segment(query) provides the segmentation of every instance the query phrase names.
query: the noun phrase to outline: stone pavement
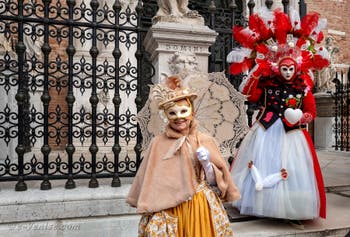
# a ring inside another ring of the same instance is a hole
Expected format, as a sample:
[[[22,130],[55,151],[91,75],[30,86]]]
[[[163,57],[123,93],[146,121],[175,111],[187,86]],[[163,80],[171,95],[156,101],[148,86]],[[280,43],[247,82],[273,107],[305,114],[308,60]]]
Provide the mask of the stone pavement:
[[[330,151],[318,150],[317,152],[325,183],[327,194],[327,218],[307,221],[304,221],[305,230],[298,230],[294,228],[287,223],[281,220],[266,218],[242,217],[233,210],[229,210],[231,216],[233,221],[231,225],[235,233],[235,237],[259,237],[282,236],[296,236],[304,237],[309,236],[314,237],[322,236],[343,237],[345,236],[350,237],[350,152]]]

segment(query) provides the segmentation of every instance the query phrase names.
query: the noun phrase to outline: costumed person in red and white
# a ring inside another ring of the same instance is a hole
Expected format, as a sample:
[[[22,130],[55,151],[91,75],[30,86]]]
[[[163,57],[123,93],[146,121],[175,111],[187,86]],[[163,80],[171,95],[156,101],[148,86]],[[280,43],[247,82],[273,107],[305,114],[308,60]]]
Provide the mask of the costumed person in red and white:
[[[127,198],[127,203],[137,208],[137,212],[142,215],[139,225],[138,237],[156,237],[160,236],[185,237],[226,237],[233,236],[226,211],[222,205],[222,201],[229,202],[236,200],[240,197],[239,191],[231,179],[228,164],[220,154],[219,148],[214,138],[197,130],[197,122],[194,118],[193,101],[197,95],[189,88],[184,86],[179,76],[167,77],[166,83],[154,85],[151,92],[153,102],[157,103],[159,110],[165,112],[168,122],[164,132],[154,137],[146,151],[140,167],[134,180]]]
[[[326,218],[326,199],[322,175],[314,147],[310,136],[307,131],[307,125],[316,117],[316,110],[315,101],[312,93],[313,81],[312,71],[328,66],[328,56],[324,48],[315,46],[323,39],[322,29],[326,26],[326,19],[320,19],[319,13],[311,13],[305,16],[301,21],[296,12],[292,10],[290,16],[278,10],[250,15],[248,28],[234,27],[233,31],[234,37],[243,47],[231,51],[227,58],[230,63],[230,72],[234,74],[249,71],[247,78],[240,85],[241,92],[247,96],[248,101],[259,104],[260,109],[255,122],[241,144],[231,167],[231,175],[241,192],[242,198],[232,204],[242,213],[240,214],[286,219],[294,226],[301,229],[305,227],[300,220],[314,219],[319,217]]]

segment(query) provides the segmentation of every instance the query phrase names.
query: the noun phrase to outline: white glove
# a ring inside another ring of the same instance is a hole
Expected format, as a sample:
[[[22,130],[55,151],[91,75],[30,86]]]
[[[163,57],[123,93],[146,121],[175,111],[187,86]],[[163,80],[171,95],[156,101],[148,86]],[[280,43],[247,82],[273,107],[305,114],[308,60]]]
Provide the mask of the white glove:
[[[202,166],[205,172],[207,183],[208,181],[209,185],[216,185],[216,183],[214,171],[212,166],[210,162],[210,154],[208,150],[204,147],[200,146],[196,151],[196,155]]]

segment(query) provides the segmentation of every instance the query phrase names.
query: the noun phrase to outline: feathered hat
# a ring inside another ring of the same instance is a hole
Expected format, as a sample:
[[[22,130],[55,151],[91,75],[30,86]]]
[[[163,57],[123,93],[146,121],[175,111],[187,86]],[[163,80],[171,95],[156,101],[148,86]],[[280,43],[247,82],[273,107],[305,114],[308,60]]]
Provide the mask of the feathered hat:
[[[290,11],[290,16],[284,13],[279,9],[271,11],[266,8],[260,12],[249,16],[249,27],[245,28],[238,26],[233,26],[233,34],[234,38],[242,47],[234,49],[227,55],[227,60],[230,64],[230,73],[234,75],[244,72],[250,71],[248,77],[256,75],[264,77],[270,77],[278,74],[278,66],[280,61],[285,58],[292,58],[297,64],[296,71],[310,89],[313,87],[313,78],[311,70],[319,70],[329,65],[329,58],[328,51],[323,47],[316,47],[316,44],[321,42],[323,38],[322,30],[326,27],[327,22],[326,19],[321,19],[319,14],[315,12],[307,14],[301,21],[298,13],[292,9]]]
[[[176,101],[178,101],[182,99],[188,99],[192,102],[197,96],[197,94],[184,84],[183,81],[179,75],[175,75],[173,76],[167,77],[164,82],[161,83],[156,85],[151,89],[152,97],[153,100],[157,101],[159,110],[160,109],[164,110],[174,105]]]

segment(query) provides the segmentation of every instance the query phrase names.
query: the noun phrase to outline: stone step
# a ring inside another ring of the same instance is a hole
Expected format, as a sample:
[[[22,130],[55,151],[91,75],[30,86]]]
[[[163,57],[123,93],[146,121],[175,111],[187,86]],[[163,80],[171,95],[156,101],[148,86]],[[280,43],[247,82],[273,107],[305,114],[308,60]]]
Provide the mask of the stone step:
[[[62,186],[56,185],[52,190],[42,191],[34,185],[27,192],[16,192],[12,190],[2,188],[0,192],[0,236],[23,237],[51,236],[88,237],[102,236],[109,237],[124,237],[137,236],[137,226],[140,216],[135,213],[135,209],[128,206],[124,201],[130,187],[130,183],[125,183],[119,188],[111,188],[108,180],[105,185],[101,182],[100,187],[92,189],[80,182],[75,190],[67,190]],[[231,208],[227,208],[231,221],[231,225],[236,237],[251,237],[294,236],[303,237],[307,236],[316,237],[322,236],[341,237],[346,236],[350,230],[350,192],[348,187],[338,187],[329,188],[327,195],[327,220],[321,219],[304,222],[305,230],[297,230],[284,221],[275,219],[246,216],[241,216]]]
[[[278,219],[264,218],[241,216],[235,210],[227,209],[232,221],[231,225],[236,237],[273,237],[281,236],[316,237],[326,236],[333,237],[343,237],[345,236],[350,237],[350,199],[346,190],[344,195],[337,193],[327,193],[327,219],[321,219],[302,221],[305,227],[304,230],[300,230],[293,227],[286,221]]]
[[[76,189],[64,189],[64,182],[58,181],[53,181],[54,189],[44,191],[39,189],[40,182],[28,182],[29,189],[24,192],[17,192],[9,188],[2,187],[0,194],[0,237],[36,237],[40,236],[53,237],[94,237],[98,236],[111,237],[126,237],[137,236],[137,228],[140,216],[135,213],[135,209],[125,203],[125,198],[130,188],[129,181],[122,180],[122,186],[117,188],[110,187],[110,180],[101,181],[99,188],[88,188],[87,184],[88,180],[79,180]]]
[[[349,236],[350,228],[348,227],[335,227],[327,228],[323,227],[318,221],[304,221],[305,229],[301,230],[296,229],[285,222],[278,220],[264,219],[262,220],[257,220],[245,222],[240,222],[230,223],[236,237],[327,237],[340,237]]]
[[[43,191],[38,188],[31,187],[27,191],[21,192],[17,192],[12,189],[2,189],[0,192],[0,223],[7,223],[32,221],[51,220],[77,218],[96,217],[126,215],[134,215],[136,210],[125,203],[125,199],[130,188],[130,184],[125,183],[120,187],[115,188],[101,182],[99,188],[90,188],[86,185],[81,183],[74,189],[65,189],[63,184],[55,184],[55,188]],[[36,182],[35,186],[41,183]],[[88,182],[87,180],[79,182]]]

